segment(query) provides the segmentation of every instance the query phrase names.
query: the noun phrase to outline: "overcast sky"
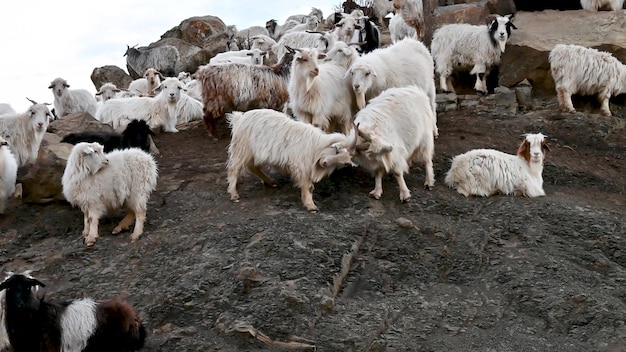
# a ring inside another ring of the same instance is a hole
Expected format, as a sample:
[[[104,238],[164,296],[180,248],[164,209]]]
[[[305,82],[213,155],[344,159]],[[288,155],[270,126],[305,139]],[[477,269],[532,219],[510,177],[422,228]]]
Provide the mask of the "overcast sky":
[[[282,23],[289,15],[310,13],[311,7],[321,8],[325,17],[341,4],[343,0],[275,0],[271,1],[229,0],[182,1],[142,0],[109,0],[101,3],[81,0],[51,0],[20,1],[0,0],[0,7],[0,36],[3,46],[0,64],[0,103],[8,103],[18,112],[25,111],[30,105],[26,97],[39,102],[53,103],[52,91],[47,88],[53,79],[61,77],[67,80],[71,89],[83,88],[95,94],[96,90],[90,78],[93,68],[109,65],[115,65],[126,71],[126,62],[123,56],[127,45],[146,46],[159,40],[161,35],[190,17],[210,15],[217,16],[227,25],[236,25],[240,29],[255,25],[264,26],[266,21],[273,18]]]

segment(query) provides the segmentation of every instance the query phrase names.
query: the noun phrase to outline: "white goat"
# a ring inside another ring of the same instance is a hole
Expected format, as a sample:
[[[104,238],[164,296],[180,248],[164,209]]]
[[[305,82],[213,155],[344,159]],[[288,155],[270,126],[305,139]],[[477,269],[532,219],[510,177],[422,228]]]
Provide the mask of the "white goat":
[[[97,108],[97,102],[93,94],[85,89],[69,89],[70,86],[64,78],[56,78],[51,83],[48,88],[51,89],[54,97],[54,106],[56,117],[61,118],[72,113],[86,112],[94,116],[95,116]]]
[[[268,29],[260,26],[252,26],[242,30],[237,30],[236,26],[232,25],[227,27],[227,32],[229,39],[235,43],[239,49],[251,49],[251,38],[257,35],[270,35]]]
[[[366,101],[380,94],[383,90],[394,87],[400,87],[408,85],[415,85],[423,89],[429,98],[432,112],[436,115],[436,92],[433,69],[433,61],[429,51],[420,41],[410,38],[405,38],[387,47],[377,49],[356,59],[346,73],[351,77],[352,88],[356,97],[358,109],[364,108]],[[439,136],[435,125],[435,136]]]
[[[245,112],[232,112],[227,118],[231,127],[232,136],[228,151],[229,158],[227,163],[228,177],[228,190],[232,201],[238,202],[240,197],[237,191],[237,180],[246,167],[267,185],[276,187],[276,183],[260,169],[265,166],[273,166],[288,170],[294,182],[301,190],[301,201],[308,211],[317,213],[318,209],[314,202],[312,194],[315,184],[332,173],[335,169],[348,165],[353,165],[350,158],[355,146],[349,142],[350,137],[340,133],[328,134],[309,124],[294,120],[284,113],[269,109],[258,109]]]
[[[604,115],[611,116],[611,112],[609,108],[609,97],[626,92],[626,66],[609,53],[577,45],[571,45],[557,44],[549,54],[549,59],[552,76],[554,80],[559,103],[561,110],[568,112],[576,112],[571,99],[572,94],[591,95],[596,95],[601,104],[601,110]]]
[[[395,13],[400,15],[404,20],[406,24],[415,29],[417,33],[418,39],[423,39],[425,34],[425,29],[423,7],[423,0],[390,0],[393,1],[393,6],[395,10]]]
[[[188,72],[183,71],[178,73],[177,77],[181,83],[185,84],[189,83],[192,80],[191,76],[192,75]]]
[[[129,85],[128,90],[135,93],[154,94],[154,90],[161,84],[161,73],[157,70],[153,68],[150,68],[145,71],[143,78],[139,78],[132,81]]]
[[[7,141],[0,136],[0,214],[4,214],[8,198],[15,192],[15,188],[18,166],[16,158],[11,151]]]
[[[605,7],[612,11],[622,10],[623,6],[624,0],[580,0],[581,5],[583,9],[588,10],[597,11]]]
[[[266,28],[268,31],[270,37],[277,41],[281,39],[281,38],[286,32],[288,30],[300,24],[302,22],[293,20],[288,20],[282,25],[278,25],[276,20],[273,19],[266,22]]]
[[[297,25],[285,31],[285,34],[290,32],[307,31],[307,30],[312,31],[316,30],[320,22],[320,20],[315,16],[309,16],[308,18],[307,16],[305,22]]]
[[[69,203],[80,208],[84,215],[84,228],[82,233],[85,238],[86,245],[90,246],[94,244],[98,236],[98,229],[99,219],[109,211],[126,208],[129,212],[113,230],[112,234],[118,234],[122,231],[128,229],[135,219],[135,224],[131,237],[131,242],[136,242],[142,234],[147,210],[147,203],[151,193],[156,188],[158,174],[156,162],[151,155],[138,148],[115,150],[107,154],[103,153],[103,146],[98,143],[81,142],[74,146],[68,158],[64,173],[62,177],[63,194]]]
[[[346,43],[342,41],[337,41],[333,47],[326,53],[326,57],[323,63],[331,62],[344,68],[344,73],[360,55],[355,47],[359,43]]]
[[[197,120],[202,120],[203,116],[203,105],[202,101],[190,96],[185,92],[183,91],[177,104],[176,108],[177,124],[182,124]]]
[[[354,161],[374,174],[375,178],[375,188],[368,194],[376,199],[380,198],[383,192],[382,187],[382,176],[387,173],[392,173],[396,179],[400,190],[400,201],[407,202],[412,197],[403,176],[408,173],[411,162],[418,160],[424,162],[426,173],[425,188],[430,189],[435,185],[433,165],[434,145],[436,118],[430,107],[430,99],[421,88],[414,86],[404,86],[406,87],[389,88],[373,99],[361,110],[356,114],[354,122],[357,127],[361,142],[357,145],[358,154],[354,157]]]
[[[417,40],[418,38],[417,31],[412,27],[407,24],[404,20],[401,15],[397,14],[390,19],[389,24],[389,29],[391,41],[393,43],[395,43],[402,39],[406,37],[412,38]]]
[[[118,93],[122,92],[121,91],[115,84],[109,82],[102,85],[96,94],[95,93],[96,97],[100,99],[97,103],[103,103],[111,99],[113,99],[117,97]]]
[[[374,13],[374,17],[378,25],[381,26],[385,25],[384,19],[389,13],[393,12],[393,0],[372,0],[372,8]]]
[[[112,99],[103,104],[96,114],[95,118],[102,122],[111,124],[114,129],[122,129],[133,119],[145,120],[149,125],[151,129],[161,128],[166,132],[178,132],[175,126],[177,121],[176,114],[176,107],[181,95],[182,85],[178,79],[173,77],[168,77],[155,89],[160,92],[154,97],[133,97],[125,99]]]
[[[359,34],[363,27],[359,21],[361,17],[356,15],[360,14],[358,13],[355,15],[342,13],[342,18],[335,26],[333,33],[337,36],[337,40],[347,42],[345,43],[355,42],[359,42]]]
[[[487,94],[486,78],[491,67],[499,64],[502,54],[505,50],[505,46],[511,35],[511,28],[516,29],[515,25],[511,22],[513,15],[499,16],[494,17],[489,16],[487,25],[455,24],[448,24],[441,27],[434,32],[431,44],[432,55],[435,61],[435,67],[440,79],[440,89],[445,92],[455,92],[450,77],[454,71],[471,69],[470,74],[476,74],[475,90],[482,94]]]
[[[290,33],[286,33],[277,43],[272,49],[278,58],[282,58],[287,51],[286,47],[288,46],[292,48],[313,48],[318,49],[319,52],[325,53],[332,48],[338,39],[334,33],[328,32],[294,32]]]
[[[540,133],[526,135],[517,152],[517,156],[490,149],[477,149],[455,156],[452,160],[452,165],[445,178],[445,182],[449,187],[454,188],[461,194],[467,197],[474,195],[485,197],[500,193],[507,195],[523,195],[529,197],[545,196],[542,174],[545,157],[549,149],[545,136]]]
[[[278,62],[278,58],[276,54],[272,49],[277,43],[275,40],[268,36],[264,35],[257,35],[252,38],[252,42],[251,49],[258,49],[266,53],[265,58],[265,64],[269,66],[276,64]]]
[[[202,101],[202,86],[199,80],[197,79],[192,79],[192,80],[185,84],[184,85],[184,90],[187,95],[197,100]]]
[[[352,117],[356,111],[356,106],[351,89],[350,81],[345,78],[346,67],[330,62],[318,65],[318,59],[326,57],[322,54],[318,54],[317,49],[298,49],[292,64],[291,75],[288,88],[289,92],[290,106],[296,119],[312,124],[326,132],[334,132],[336,126],[340,131],[345,134],[350,133]]]
[[[245,50],[233,51],[229,51],[217,54],[209,60],[209,64],[239,63],[244,64],[259,65],[263,65],[264,57],[266,56],[266,52],[259,49],[243,49]]]
[[[17,160],[18,166],[21,167],[33,162],[37,159],[39,148],[49,124],[53,117],[46,104],[39,104],[32,100],[28,99],[33,105],[28,108],[25,112],[11,115],[4,115],[0,117],[0,136],[4,138],[9,144],[13,153]]]
[[[312,17],[313,17],[317,18],[319,22],[323,22],[323,12],[318,8],[312,7],[310,12],[308,15],[300,14],[295,15],[291,15],[287,17],[286,22],[292,20],[302,23],[306,22],[307,18]]]

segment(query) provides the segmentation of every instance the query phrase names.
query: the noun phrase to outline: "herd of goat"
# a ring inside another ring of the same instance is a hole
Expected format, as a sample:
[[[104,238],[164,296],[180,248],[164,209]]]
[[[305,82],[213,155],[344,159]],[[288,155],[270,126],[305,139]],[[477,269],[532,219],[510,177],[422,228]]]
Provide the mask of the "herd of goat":
[[[413,160],[425,164],[425,188],[431,189],[435,181],[433,163],[435,142],[438,137],[435,74],[439,76],[440,91],[454,92],[451,76],[455,70],[468,70],[476,76],[475,91],[487,94],[486,77],[493,66],[498,65],[514,26],[512,15],[489,17],[485,25],[447,24],[434,31],[430,49],[421,42],[424,32],[422,0],[386,0],[373,2],[383,7],[392,3],[396,13],[389,23],[392,44],[380,48],[378,26],[358,10],[351,13],[335,13],[325,19],[315,7],[309,15],[292,16],[282,25],[273,20],[259,30],[252,27],[241,31],[229,25],[229,49],[191,74],[183,72],[165,78],[160,72],[170,68],[150,67],[132,68],[146,74],[123,90],[110,83],[102,85],[95,97],[83,89],[70,89],[67,80],[55,78],[50,85],[54,98],[54,109],[31,100],[32,106],[18,114],[7,104],[0,104],[0,214],[4,213],[8,198],[15,193],[18,169],[36,161],[41,141],[51,120],[84,111],[121,132],[84,131],[67,134],[62,141],[73,144],[61,182],[66,200],[85,214],[83,234],[86,245],[93,245],[98,237],[98,220],[109,211],[124,208],[129,211],[112,233],[118,233],[135,225],[130,240],[137,241],[142,233],[150,195],[157,186],[158,168],[150,152],[150,138],[156,130],[178,132],[176,125],[202,119],[210,135],[217,139],[217,122],[225,117],[231,132],[227,165],[228,192],[232,201],[240,201],[236,185],[243,171],[249,171],[272,187],[277,183],[262,170],[267,166],[277,166],[288,172],[301,193],[301,202],[309,212],[319,211],[313,199],[313,185],[343,166],[360,166],[370,171],[375,179],[370,196],[378,200],[382,194],[382,177],[391,173],[397,181],[402,203],[412,197],[404,178]],[[84,299],[59,304],[34,297],[43,283],[26,273],[8,275],[0,285],[0,348],[11,345],[13,351],[71,351],[138,350],[144,345],[145,329],[135,310],[125,302]],[[489,196],[499,193],[533,197],[544,196],[542,170],[548,147],[546,135],[526,134],[515,155],[489,149],[475,149],[454,157],[444,183],[465,196]],[[559,44],[550,52],[549,59],[561,110],[573,112],[572,94],[598,95],[602,113],[610,116],[608,98],[626,91],[626,67],[610,54],[576,45]],[[581,0],[582,7],[595,10],[604,5],[620,10],[624,1]],[[319,31],[321,22],[333,25],[328,31]],[[138,55],[128,47],[127,56]]]

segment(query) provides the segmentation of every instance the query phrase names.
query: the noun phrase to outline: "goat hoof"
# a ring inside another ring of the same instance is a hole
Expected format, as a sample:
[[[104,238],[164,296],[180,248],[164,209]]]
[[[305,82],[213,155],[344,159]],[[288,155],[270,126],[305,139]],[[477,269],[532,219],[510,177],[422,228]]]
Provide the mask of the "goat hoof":
[[[424,189],[426,190],[430,190],[429,191],[433,190],[433,186],[429,185],[424,185]]]
[[[485,91],[479,90],[475,91],[480,95],[485,96],[487,95],[487,92]]]

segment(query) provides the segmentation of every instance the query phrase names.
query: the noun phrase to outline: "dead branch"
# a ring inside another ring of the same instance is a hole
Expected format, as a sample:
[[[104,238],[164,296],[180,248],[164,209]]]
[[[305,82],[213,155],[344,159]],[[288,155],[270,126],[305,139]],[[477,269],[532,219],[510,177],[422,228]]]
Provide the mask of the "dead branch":
[[[269,346],[274,347],[289,349],[310,349],[315,350],[316,346],[312,344],[293,341],[286,342],[282,341],[277,341],[273,340],[269,337],[255,328],[251,325],[243,323],[239,323],[232,329],[235,331],[245,333],[249,333],[253,337]]]
[[[344,281],[347,276],[349,272],[355,256],[357,255],[360,248],[367,234],[368,229],[369,225],[365,228],[365,232],[351,247],[350,252],[344,254],[342,258],[341,272],[333,278],[333,289],[332,293],[334,299],[338,296]]]

